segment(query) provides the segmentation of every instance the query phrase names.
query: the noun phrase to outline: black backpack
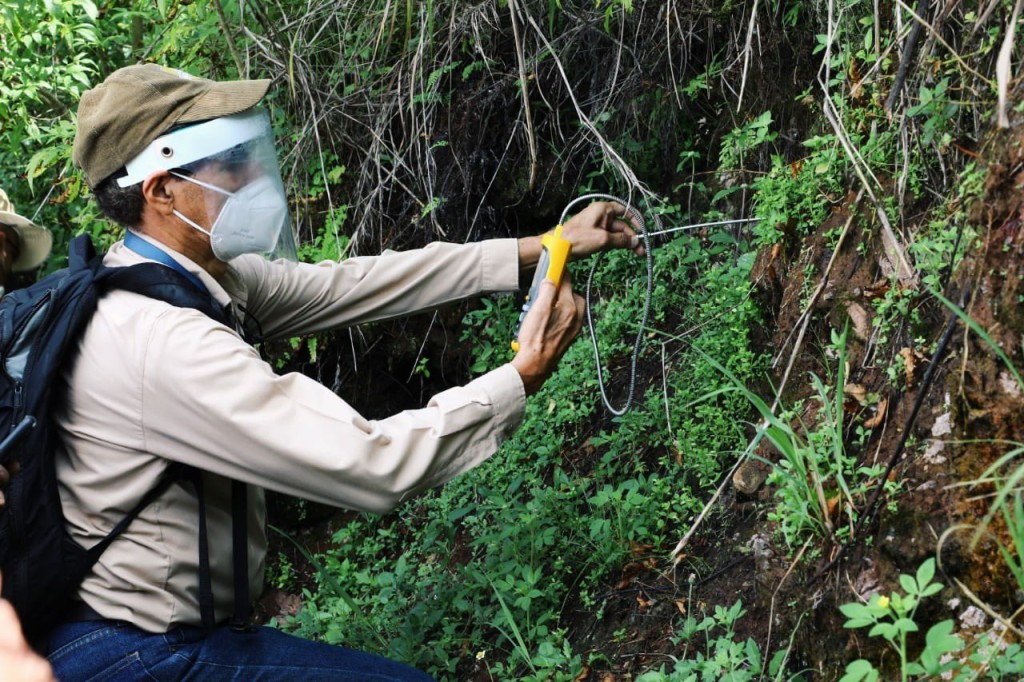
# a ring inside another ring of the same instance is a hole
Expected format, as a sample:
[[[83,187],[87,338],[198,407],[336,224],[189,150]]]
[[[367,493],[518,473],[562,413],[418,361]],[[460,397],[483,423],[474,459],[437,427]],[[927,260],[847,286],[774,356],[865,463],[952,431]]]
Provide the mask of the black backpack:
[[[77,588],[105,549],[149,503],[180,478],[194,482],[200,501],[201,517],[205,516],[199,473],[173,465],[162,479],[100,543],[86,551],[66,535],[55,470],[56,433],[54,415],[63,397],[54,390],[61,373],[74,361],[80,339],[95,310],[99,297],[111,289],[129,290],[179,306],[196,309],[219,321],[230,325],[229,318],[218,303],[173,269],[153,262],[121,268],[104,267],[88,236],[77,237],[70,246],[68,267],[0,298],[0,463],[10,470],[16,461],[19,467],[4,492],[6,503],[0,510],[0,569],[2,573],[2,596],[14,605],[29,641],[39,638],[65,617]],[[209,592],[208,558],[205,543],[205,518],[201,518],[201,559],[208,560],[200,575],[201,591]],[[212,617],[212,593],[204,596],[204,623]],[[245,605],[248,609],[247,579],[236,580],[236,599],[240,583],[245,583]]]

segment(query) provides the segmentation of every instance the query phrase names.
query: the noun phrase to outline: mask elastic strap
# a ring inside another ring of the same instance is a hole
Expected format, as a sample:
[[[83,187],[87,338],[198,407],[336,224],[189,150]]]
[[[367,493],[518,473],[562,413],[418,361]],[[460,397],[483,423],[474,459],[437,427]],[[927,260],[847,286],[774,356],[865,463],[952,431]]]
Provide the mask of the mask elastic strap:
[[[234,193],[206,182],[198,180],[194,178],[171,171],[169,171],[170,174],[187,181],[230,197],[235,195]]]
[[[172,209],[172,213],[177,217],[190,226],[212,238],[212,231],[207,230],[175,209]]]
[[[234,196],[234,193],[228,191],[211,184],[177,173],[172,170],[169,174],[202,187],[209,189],[230,197]],[[201,232],[212,238],[212,230],[207,230],[175,209],[172,209],[172,213],[184,222]]]

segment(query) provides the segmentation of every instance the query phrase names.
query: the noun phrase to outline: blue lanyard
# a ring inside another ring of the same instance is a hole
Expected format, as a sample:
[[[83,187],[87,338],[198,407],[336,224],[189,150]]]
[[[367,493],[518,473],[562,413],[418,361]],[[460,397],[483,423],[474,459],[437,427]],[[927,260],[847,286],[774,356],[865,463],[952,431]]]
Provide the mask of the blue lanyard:
[[[125,246],[145,258],[156,261],[177,271],[187,278],[198,290],[212,297],[208,289],[197,276],[189,271],[162,249],[141,238],[133,232],[126,231],[124,242]]]

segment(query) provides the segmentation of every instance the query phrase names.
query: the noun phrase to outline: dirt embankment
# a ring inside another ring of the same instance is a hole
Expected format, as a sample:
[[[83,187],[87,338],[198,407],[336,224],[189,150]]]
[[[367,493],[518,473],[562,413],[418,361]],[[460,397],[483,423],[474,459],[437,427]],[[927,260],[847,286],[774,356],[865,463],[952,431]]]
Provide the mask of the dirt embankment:
[[[1024,367],[1024,134],[1024,115],[1017,113],[1009,130],[992,130],[974,153],[987,172],[983,194],[966,209],[978,239],[958,244],[957,268],[941,272],[940,292],[966,312],[1004,352],[1013,368],[918,279],[900,280],[897,261],[872,206],[854,190],[810,236],[761,251],[751,279],[770,322],[760,333],[761,351],[774,357],[774,386],[790,375],[781,394],[782,404],[814,403],[809,374],[835,377],[835,358],[821,352],[834,331],[849,330],[846,351],[846,452],[864,466],[880,465],[892,487],[883,490],[880,480],[859,494],[855,538],[811,543],[800,552],[785,549],[765,513],[774,506],[773,489],[758,487],[767,467],[756,462],[740,471],[737,483],[748,491],[727,490],[675,567],[625,567],[621,590],[613,591],[602,622],[579,620],[575,644],[600,651],[619,664],[586,679],[618,680],[684,653],[673,640],[680,611],[741,601],[748,614],[737,624],[735,639],[754,638],[766,656],[792,642],[789,669],[822,680],[839,679],[852,659],[869,658],[888,676],[898,675],[898,660],[888,643],[861,630],[847,630],[839,605],[900,590],[899,574],[913,574],[925,559],[939,557],[942,592],[924,601],[915,617],[922,629],[908,641],[912,658],[922,649],[924,631],[939,620],[952,619],[958,634],[968,642],[994,624],[993,613],[1009,620],[1024,604],[1024,595],[999,552],[997,543],[1013,547],[999,514],[976,544],[971,536],[990,509],[994,486],[968,485],[1024,441],[1024,388],[1014,374]],[[879,320],[879,303],[902,296],[912,314]],[[689,560],[702,561],[701,579],[687,581]],[[833,521],[839,526],[850,520],[837,505]],[[812,407],[801,415],[806,424],[815,421]],[[762,447],[758,455],[778,459],[770,448]],[[1013,101],[1024,101],[1024,87],[1018,87]],[[885,370],[894,364],[901,369],[895,376]]]
[[[741,601],[748,614],[737,623],[735,639],[755,638],[765,657],[792,641],[790,671],[805,670],[812,679],[838,680],[849,661],[862,656],[883,667],[889,680],[898,661],[882,640],[845,628],[839,605],[899,588],[898,575],[911,573],[942,544],[938,580],[947,587],[923,605],[916,619],[923,626],[951,617],[961,633],[979,632],[993,621],[973,604],[966,590],[993,611],[1007,617],[1024,604],[1024,598],[998,552],[995,540],[1008,541],[1005,525],[997,517],[990,534],[972,546],[969,532],[988,511],[992,489],[957,485],[976,479],[1024,438],[1024,389],[998,354],[912,277],[900,277],[900,262],[871,202],[852,178],[848,195],[810,236],[788,238],[760,253],[752,276],[767,323],[755,333],[762,352],[773,357],[772,386],[784,384],[780,399],[788,406],[813,396],[809,375],[834,376],[836,358],[821,352],[834,331],[848,329],[846,379],[847,454],[864,466],[880,466],[895,491],[875,483],[856,495],[855,537],[809,544],[803,552],[783,548],[767,515],[774,503],[772,488],[758,487],[764,466],[744,493],[728,487],[677,564],[640,560],[624,566],[619,583],[610,587],[599,616],[568,602],[560,624],[569,628],[574,651],[602,653],[608,670],[584,671],[579,680],[623,680],[684,654],[675,640],[680,613]],[[978,238],[965,254],[966,242],[958,242],[960,265],[940,276],[940,288],[950,300],[965,303],[967,312],[1013,362],[1024,366],[1024,259],[1024,114],[1015,113],[1009,130],[994,131],[968,154],[989,171],[983,195],[969,210]],[[362,409],[383,412],[419,404],[438,387],[458,383],[462,359],[452,355],[457,314],[414,321],[415,331],[387,325],[379,336],[343,335],[312,365],[327,385],[346,383],[348,394],[374,396]],[[811,125],[793,92],[755,74],[750,78],[752,109],[782,111],[775,120],[798,140]],[[397,349],[382,367],[351,369],[378,342]],[[816,70],[818,62],[780,52],[777,57],[796,73]],[[899,300],[907,308],[905,316],[880,316],[881,303]],[[708,109],[701,124],[731,126],[718,110]],[[698,142],[712,149],[724,131],[705,132]],[[850,512],[836,506],[833,522],[850,525]],[[533,221],[544,212],[538,202],[522,209]],[[919,226],[897,226],[897,242]],[[412,370],[426,356],[430,375]],[[912,654],[922,646],[919,634],[910,640]],[[1012,102],[1024,102],[1024,87],[1018,87]],[[546,202],[562,206],[564,197],[551,195]],[[765,447],[758,453],[768,460],[778,456]],[[688,562],[700,562],[699,578]],[[434,337],[422,345],[408,340]]]
[[[808,372],[824,375],[826,359],[821,353],[795,347],[798,338],[812,345],[849,325],[846,409],[852,428],[868,432],[862,443],[848,447],[860,464],[892,466],[887,480],[899,484],[898,492],[882,492],[872,508],[873,490],[862,498],[860,532],[852,542],[824,544],[817,559],[796,561],[776,547],[755,551],[755,573],[722,577],[716,591],[726,595],[754,585],[754,598],[744,600],[757,631],[796,632],[792,654],[797,668],[805,666],[821,679],[838,679],[852,659],[865,656],[894,672],[896,657],[880,638],[868,639],[864,630],[846,630],[838,606],[875,593],[899,590],[898,575],[912,574],[924,559],[939,555],[944,591],[924,603],[916,617],[923,626],[951,617],[965,640],[993,623],[985,608],[1008,619],[1024,605],[1024,596],[997,548],[1014,546],[1000,515],[975,544],[971,536],[989,510],[996,486],[967,486],[1024,441],[1024,390],[1018,378],[1024,339],[1024,116],[1018,112],[1009,130],[993,130],[978,148],[976,161],[989,171],[982,196],[969,207],[969,217],[979,235],[957,269],[942,279],[943,295],[960,304],[992,340],[984,340],[922,286],[904,292],[915,312],[884,331],[888,342],[881,344],[875,303],[901,282],[887,271],[892,263],[873,210],[851,196],[816,232],[796,245],[783,245],[761,253],[754,274],[763,304],[774,320],[767,348],[777,359],[775,381],[781,382],[791,354],[794,361],[782,400],[790,402],[809,397]],[[894,383],[884,370],[899,356],[904,370]],[[756,536],[771,532],[771,524],[755,518]],[[834,254],[835,233],[845,228],[850,234]],[[923,643],[919,637],[910,641],[913,656]],[[998,343],[1012,367],[991,346]],[[821,288],[817,298],[807,293]]]

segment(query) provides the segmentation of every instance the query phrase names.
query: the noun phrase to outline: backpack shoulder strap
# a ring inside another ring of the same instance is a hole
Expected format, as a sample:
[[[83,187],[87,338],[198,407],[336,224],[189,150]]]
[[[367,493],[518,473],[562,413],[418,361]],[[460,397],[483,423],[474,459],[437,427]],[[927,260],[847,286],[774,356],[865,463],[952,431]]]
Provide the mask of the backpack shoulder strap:
[[[74,238],[69,246],[69,256],[68,267],[70,271],[75,272],[90,267],[97,267],[102,257],[97,258],[96,253],[91,238],[88,234],[83,234]]]
[[[102,274],[105,289],[121,289],[166,302],[177,307],[192,308],[198,310],[216,321],[233,328],[234,324],[229,312],[205,291],[199,291],[192,281],[172,268],[156,263],[143,263],[121,268],[109,268]]]

